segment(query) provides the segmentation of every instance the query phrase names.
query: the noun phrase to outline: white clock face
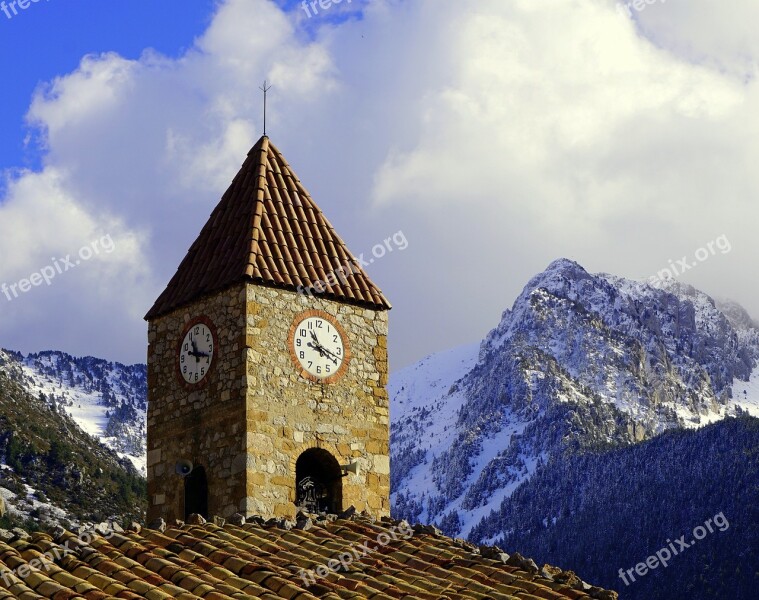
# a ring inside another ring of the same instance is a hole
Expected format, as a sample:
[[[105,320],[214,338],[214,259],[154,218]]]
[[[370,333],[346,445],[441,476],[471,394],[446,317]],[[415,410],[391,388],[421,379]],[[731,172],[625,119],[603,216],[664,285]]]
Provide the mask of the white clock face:
[[[215,349],[214,335],[209,326],[203,323],[196,323],[188,330],[181,344],[179,355],[179,371],[184,381],[189,384],[197,384],[204,380],[210,371],[211,366],[213,362]]]
[[[342,371],[347,359],[345,343],[342,330],[331,320],[321,316],[310,316],[296,324],[291,337],[291,351],[303,370],[317,380],[324,380],[337,377]]]

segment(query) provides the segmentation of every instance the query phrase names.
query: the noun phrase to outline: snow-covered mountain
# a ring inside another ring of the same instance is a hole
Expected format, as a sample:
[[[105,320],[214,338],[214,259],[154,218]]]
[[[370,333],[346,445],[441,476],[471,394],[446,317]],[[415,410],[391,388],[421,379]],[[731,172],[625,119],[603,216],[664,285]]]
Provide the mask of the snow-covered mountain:
[[[635,444],[671,428],[702,426],[730,415],[748,413],[759,417],[759,327],[737,303],[716,301],[690,286],[668,280],[658,287],[605,274],[591,275],[573,261],[560,259],[530,281],[515,302],[481,344],[434,355],[391,376],[391,448],[394,516],[438,524],[446,533],[464,536],[517,488],[554,457],[568,453],[596,451]]]
[[[127,389],[131,385],[129,369],[92,359],[79,360],[59,353],[48,353],[27,357],[4,351],[0,353],[0,514],[0,526],[6,529],[18,526],[34,528],[59,524],[69,527],[108,520],[120,521],[144,518],[146,482],[133,462],[140,464],[143,424],[138,412],[139,400]],[[135,388],[145,387],[138,368],[133,375]],[[101,442],[101,436],[114,447],[133,453],[118,452]]]
[[[147,370],[145,365],[128,366],[91,357],[77,358],[62,352],[49,351],[26,355],[6,350],[0,352],[0,369],[9,374],[13,380],[21,384],[28,392],[51,406],[68,414],[83,431],[91,435],[123,457],[129,458],[140,473],[145,474],[146,462],[146,448]]]

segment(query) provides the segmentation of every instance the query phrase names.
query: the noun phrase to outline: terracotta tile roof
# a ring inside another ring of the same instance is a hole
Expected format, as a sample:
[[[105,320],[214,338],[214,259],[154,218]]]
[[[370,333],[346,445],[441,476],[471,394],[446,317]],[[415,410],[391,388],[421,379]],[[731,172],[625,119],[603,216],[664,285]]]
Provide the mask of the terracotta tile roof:
[[[450,600],[480,599],[509,600],[616,599],[616,594],[585,585],[574,574],[547,567],[538,572],[533,563],[515,555],[508,559],[496,549],[478,549],[464,542],[442,536],[427,527],[416,527],[412,536],[406,524],[389,521],[374,523],[363,516],[318,523],[307,529],[290,528],[260,520],[237,526],[226,524],[181,525],[163,531],[137,528],[95,537],[77,536],[60,528],[51,534],[2,531],[0,538],[0,598],[109,600],[117,598],[161,600],[169,598],[219,600],[257,598],[267,599],[312,600],[316,598],[389,600],[393,599]],[[305,581],[298,573],[303,569],[313,569],[344,553],[350,553],[358,559],[323,578]],[[38,562],[43,554],[57,558],[52,562]],[[376,541],[383,535],[391,537],[384,547]],[[362,545],[372,550],[363,556]]]
[[[389,309],[391,305],[370,279],[308,193],[276,147],[264,136],[256,144],[189,251],[165,290],[148,313],[145,319],[153,319],[191,302],[204,295],[216,292],[243,281],[250,281],[295,290],[300,286],[308,288],[320,283],[326,284],[326,291],[317,295],[378,309]]]

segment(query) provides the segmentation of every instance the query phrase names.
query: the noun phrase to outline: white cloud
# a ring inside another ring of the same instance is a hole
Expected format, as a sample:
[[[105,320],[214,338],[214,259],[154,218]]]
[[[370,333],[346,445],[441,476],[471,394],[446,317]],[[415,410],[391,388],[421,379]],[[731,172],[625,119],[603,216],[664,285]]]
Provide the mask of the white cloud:
[[[660,0],[654,4],[634,15],[643,32],[656,43],[689,61],[706,64],[729,73],[739,78],[752,78],[756,76],[759,57],[759,37],[756,32],[759,21],[759,4],[752,0],[731,0],[725,3],[714,0]]]
[[[12,307],[39,320],[40,335],[28,336],[23,314],[0,324],[2,344],[23,349],[59,346],[85,354],[107,346],[112,331],[126,343],[102,354],[139,360],[144,356],[142,315],[170,276],[260,132],[262,79],[272,82],[269,124],[273,139],[354,251],[360,254],[400,228],[408,237],[410,249],[379,260],[370,271],[394,303],[392,351],[396,368],[421,354],[482,336],[535,272],[560,255],[575,258],[591,269],[643,277],[725,233],[735,249],[698,267],[691,281],[721,295],[737,297],[759,317],[758,289],[752,278],[757,216],[757,86],[744,75],[756,61],[756,21],[747,2],[711,13],[715,27],[680,0],[650,5],[632,21],[617,14],[615,3],[592,0],[479,0],[475,3],[446,0],[377,0],[367,4],[362,18],[338,23],[308,18],[308,27],[317,27],[317,39],[309,41],[298,6],[290,16],[265,0],[232,0],[221,5],[206,33],[186,55],[174,61],[148,52],[135,62],[111,54],[85,58],[77,71],[61,77],[36,95],[28,117],[47,134],[44,173],[21,173],[0,210],[0,254],[14,258],[0,267],[0,282],[47,264],[44,254],[70,252],[109,227],[129,242],[119,262],[105,260],[46,290],[58,302],[77,295],[100,268],[125,275],[130,291],[98,285],[98,305],[68,306],[70,322],[110,320],[100,333],[55,333],[44,317],[52,300],[42,292]],[[67,236],[51,246],[32,240],[34,231],[51,231],[68,222]]]
[[[744,90],[732,80],[704,68],[695,68],[659,50],[635,34],[633,27],[602,5],[588,1],[571,3],[557,0],[541,2],[514,2],[507,8],[498,2],[479,2],[483,12],[460,16],[457,32],[445,42],[458,50],[449,70],[430,86],[424,108],[416,113],[423,130],[410,150],[391,153],[376,178],[375,198],[379,204],[405,200],[413,189],[415,201],[438,205],[466,197],[469,204],[483,204],[506,214],[521,207],[560,226],[582,211],[582,220],[595,228],[600,220],[630,208],[631,202],[613,202],[615,192],[630,196],[632,191],[627,184],[629,167],[649,171],[660,158],[652,150],[652,142],[661,140],[662,128],[686,121],[700,128],[729,119],[743,102]],[[633,183],[646,191],[659,182],[637,173]],[[521,184],[530,192],[513,196],[495,193]],[[630,148],[629,130],[642,131],[637,148]]]
[[[135,301],[146,300],[141,281],[148,273],[139,235],[124,228],[119,217],[103,213],[97,216],[87,213],[66,193],[66,176],[54,168],[47,168],[43,174],[27,173],[10,184],[5,202],[0,209],[0,252],[4,258],[0,272],[2,318],[0,322],[0,337],[17,341],[16,348],[39,349],[50,347],[51,341],[62,346],[80,343],[84,337],[89,343],[89,348],[79,347],[82,354],[94,353],[117,354],[120,343],[135,347],[144,336],[144,327],[135,328]],[[29,280],[37,277],[36,285],[29,290]],[[47,275],[47,281],[40,281],[40,273]]]
[[[101,115],[110,115],[119,110],[127,98],[134,77],[137,64],[122,58],[115,54],[107,54],[100,57],[89,55],[82,59],[79,69],[68,76],[57,78],[49,86],[44,86],[36,93],[28,114],[28,119],[32,124],[45,127],[47,140],[51,146],[56,146],[57,136],[82,126]]]
[[[711,64],[695,64],[653,42],[609,6],[590,1],[500,2],[477,2],[477,9],[453,15],[425,2],[413,19],[447,33],[442,47],[425,48],[426,55],[450,60],[445,68],[428,77],[423,106],[407,108],[421,127],[414,141],[393,148],[375,177],[374,200],[378,206],[425,216],[427,240],[442,239],[404,276],[426,281],[414,291],[433,305],[451,297],[453,307],[465,310],[466,326],[436,310],[416,317],[416,327],[444,340],[454,334],[463,342],[474,321],[496,320],[496,310],[505,306],[532,273],[557,256],[566,255],[596,269],[643,277],[670,258],[684,256],[723,232],[740,241],[745,251],[710,265],[710,272],[694,273],[693,281],[711,291],[736,295],[757,313],[754,283],[747,278],[753,258],[753,225],[759,216],[759,208],[749,202],[759,189],[759,176],[749,167],[757,149],[756,87]],[[442,285],[432,271],[453,270],[457,275]],[[451,322],[444,333],[434,323]]]
[[[236,165],[250,148],[250,140],[255,138],[255,126],[249,121],[242,119],[231,119],[219,136],[207,141],[199,147],[191,137],[176,133],[172,130],[167,131],[167,151],[166,162],[175,165],[184,165],[184,169],[178,176],[184,188],[190,190],[199,186],[222,191],[229,183],[229,169],[231,165]]]
[[[292,86],[294,103],[313,92],[322,80],[329,88],[330,64],[327,54],[314,44],[298,41],[288,18],[272,4],[263,0],[235,0],[220,7],[209,29],[185,56],[173,61],[150,51],[134,62],[112,53],[84,57],[76,71],[60,76],[35,92],[27,117],[46,150],[43,172],[8,172],[9,185],[0,207],[0,255],[7,257],[0,266],[0,283],[13,284],[51,263],[51,259],[73,253],[103,235],[112,235],[117,250],[97,257],[57,278],[50,286],[39,287],[3,305],[0,336],[4,345],[25,351],[56,347],[80,354],[95,353],[124,360],[144,360],[145,326],[141,319],[166,282],[256,139],[260,112],[260,81],[272,72]]]

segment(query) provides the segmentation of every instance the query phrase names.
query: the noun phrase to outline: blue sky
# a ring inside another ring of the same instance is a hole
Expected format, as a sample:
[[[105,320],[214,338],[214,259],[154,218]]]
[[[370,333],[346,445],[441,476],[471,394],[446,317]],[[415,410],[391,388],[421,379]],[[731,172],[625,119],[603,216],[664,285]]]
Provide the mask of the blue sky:
[[[559,256],[576,260],[590,271],[644,279],[682,259],[691,260],[717,239],[729,240],[730,251],[712,253],[680,277],[716,296],[734,298],[759,318],[759,284],[755,277],[759,184],[759,5],[755,0],[655,2],[625,17],[614,0],[374,0],[343,2],[308,16],[295,1],[247,0],[40,0],[10,19],[0,12],[2,135],[0,139],[0,285],[16,283],[97,241],[113,240],[113,249],[14,299],[0,295],[0,346],[25,352],[53,349],[132,362],[144,360],[146,327],[142,317],[164,287],[261,132],[261,81],[273,83],[268,126],[270,136],[355,254],[369,254],[375,245],[402,230],[409,246],[372,263],[368,273],[391,300],[391,369],[402,367],[430,353],[482,339],[533,276]]]
[[[10,18],[0,10],[0,56],[8,57],[0,62],[0,81],[4,82],[0,93],[3,109],[0,113],[0,166],[7,168],[19,167],[36,168],[40,166],[41,150],[31,137],[24,118],[33,90],[59,75],[74,71],[84,55],[114,52],[126,58],[138,59],[147,48],[173,58],[181,56],[208,27],[219,0],[77,0],[73,2],[61,0],[38,0],[26,9],[16,8],[16,13],[6,5]],[[317,20],[311,9],[306,14],[300,0],[280,0],[276,3],[284,10],[300,15],[311,14],[313,18],[302,20],[301,34],[311,37],[317,27],[326,23],[341,23],[347,19],[361,17],[357,10],[363,0],[353,1],[350,13],[337,10],[322,11]]]
[[[83,55],[116,52],[127,58],[138,58],[147,47],[172,57],[180,56],[208,26],[215,0],[73,0],[41,0],[10,18],[0,11],[0,70],[2,109],[0,113],[0,164],[7,166],[39,166],[39,153],[35,147],[27,148],[25,144],[26,130],[24,119],[35,86],[76,69]]]

